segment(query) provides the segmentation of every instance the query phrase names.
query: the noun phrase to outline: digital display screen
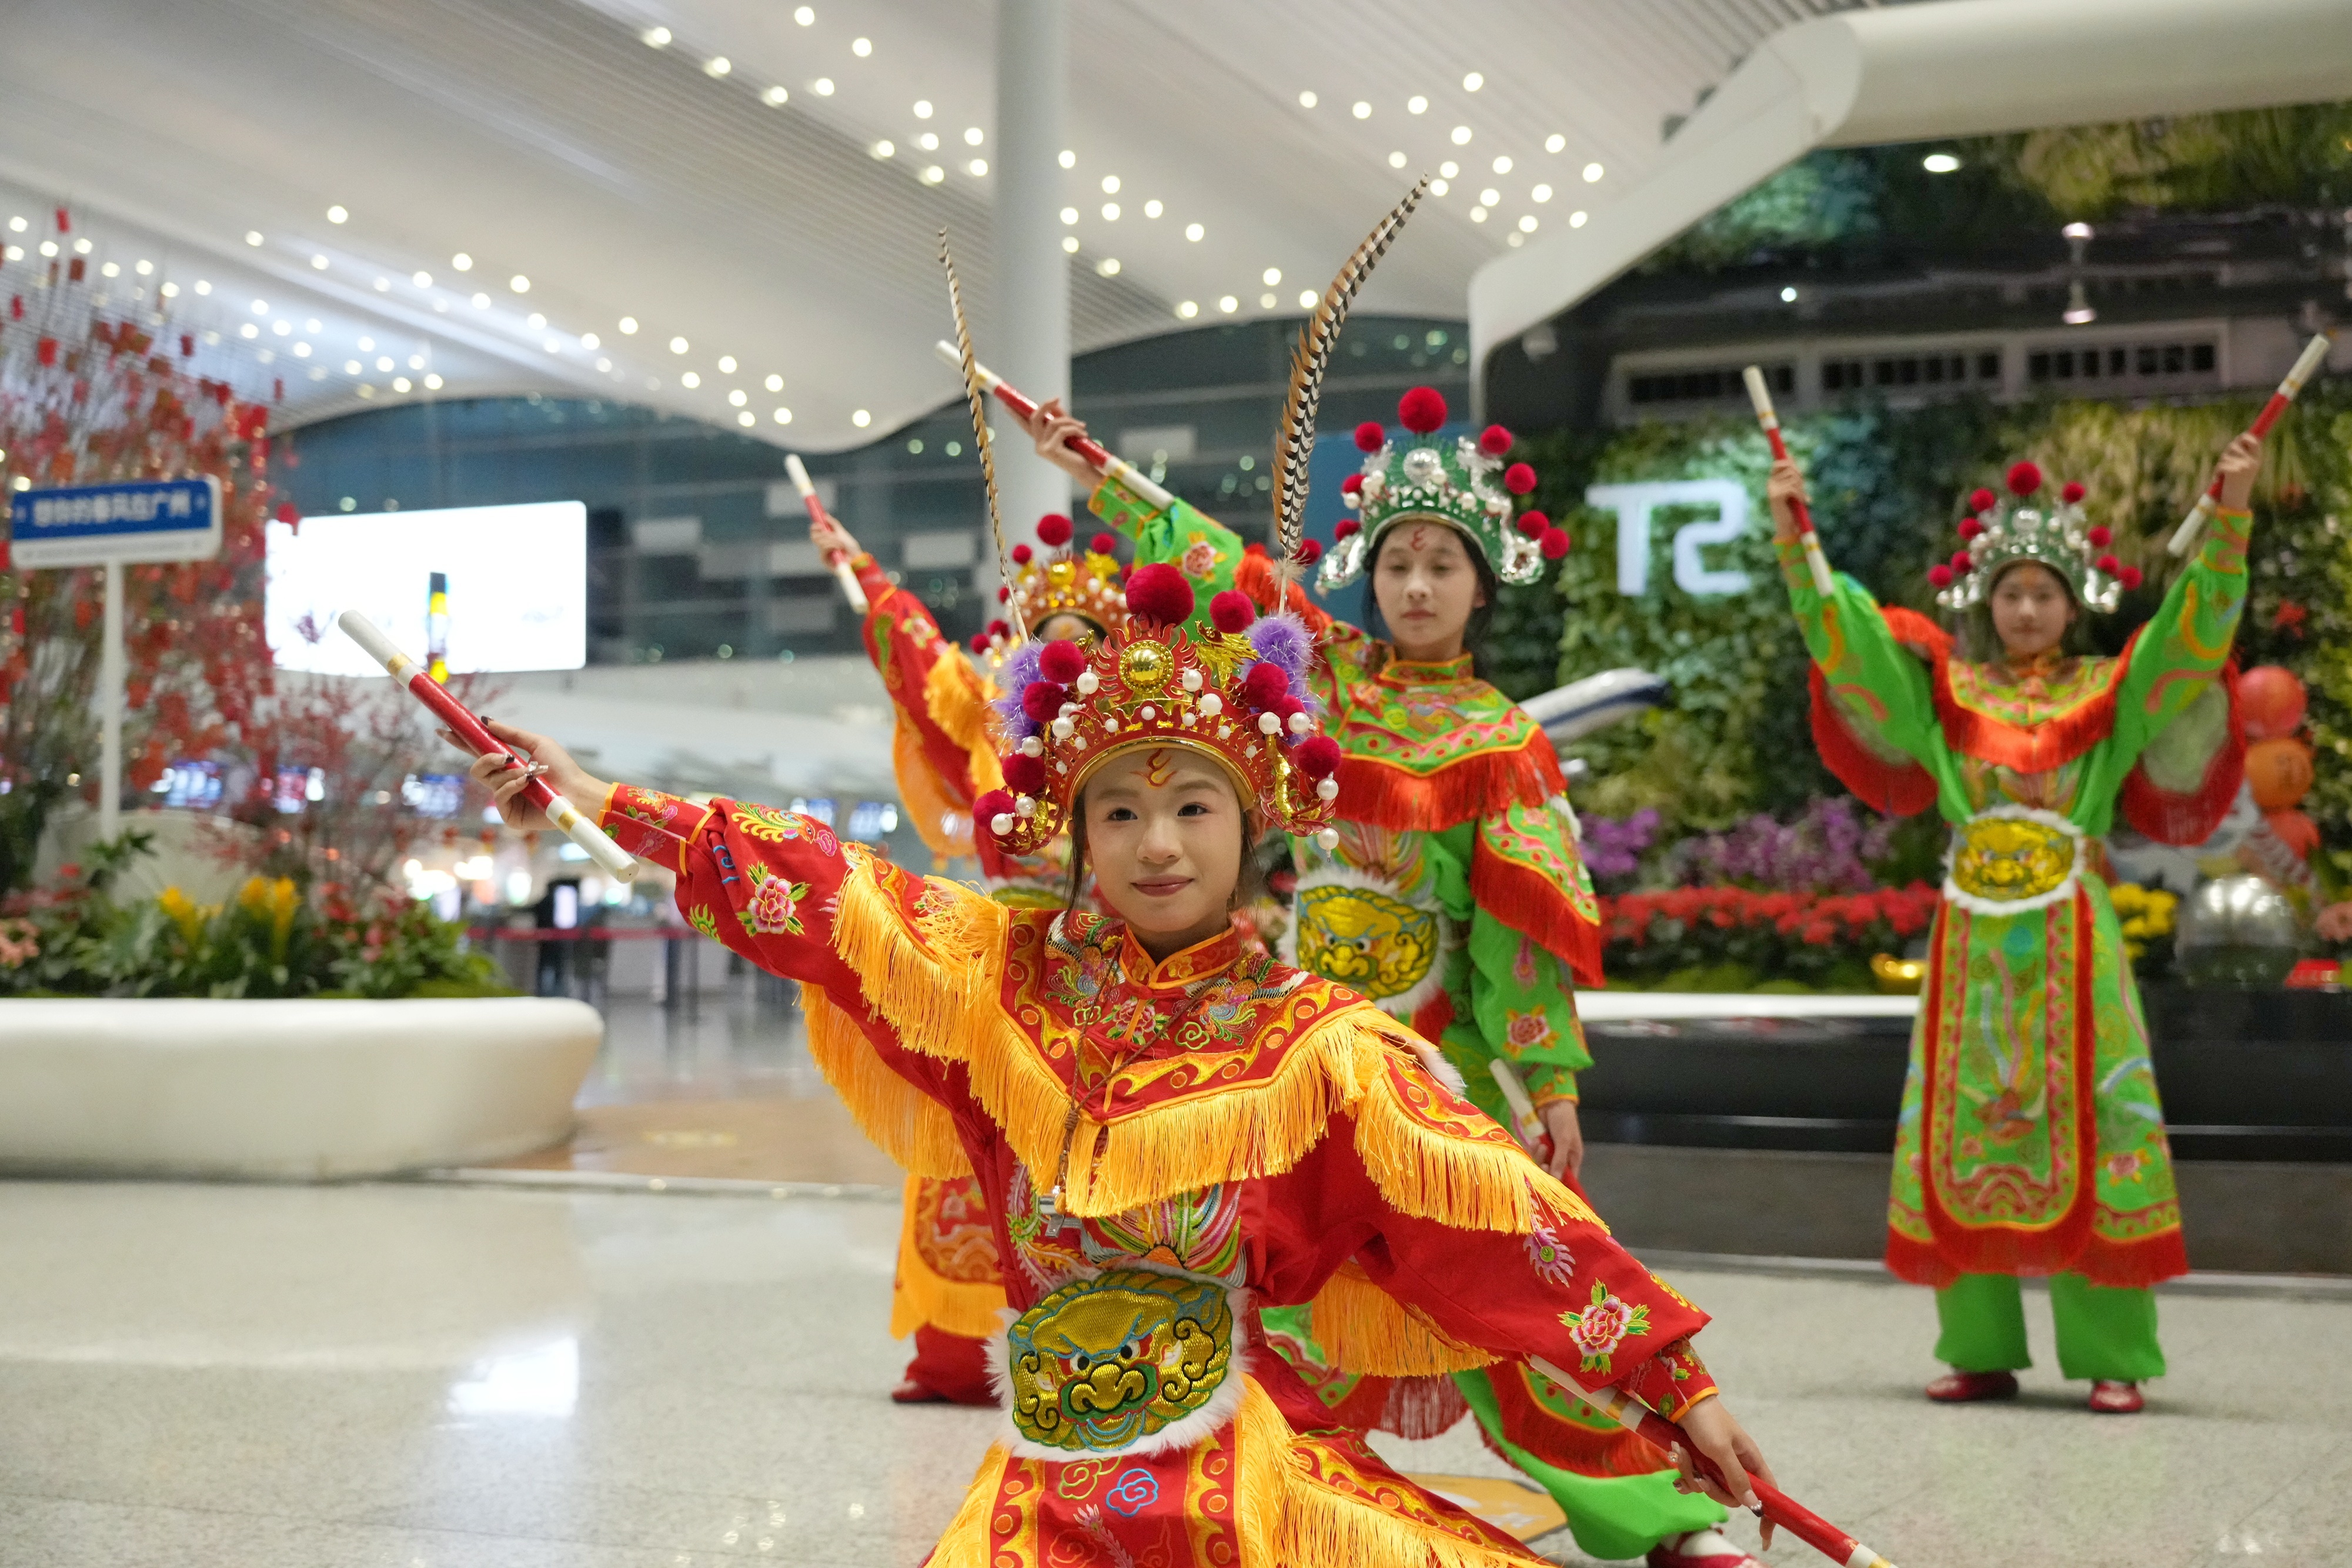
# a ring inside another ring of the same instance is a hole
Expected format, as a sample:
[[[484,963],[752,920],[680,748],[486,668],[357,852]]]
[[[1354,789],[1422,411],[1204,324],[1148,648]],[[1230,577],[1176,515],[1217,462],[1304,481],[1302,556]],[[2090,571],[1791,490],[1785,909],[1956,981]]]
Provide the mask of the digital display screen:
[[[373,620],[397,646],[421,661],[429,659],[428,623],[436,577],[446,578],[446,666],[453,673],[572,669],[584,666],[586,648],[586,507],[580,501],[436,510],[313,515],[296,527],[274,522],[268,526],[266,625],[276,664],[283,668],[355,676],[383,673],[380,666],[334,625],[342,611],[358,610]]]

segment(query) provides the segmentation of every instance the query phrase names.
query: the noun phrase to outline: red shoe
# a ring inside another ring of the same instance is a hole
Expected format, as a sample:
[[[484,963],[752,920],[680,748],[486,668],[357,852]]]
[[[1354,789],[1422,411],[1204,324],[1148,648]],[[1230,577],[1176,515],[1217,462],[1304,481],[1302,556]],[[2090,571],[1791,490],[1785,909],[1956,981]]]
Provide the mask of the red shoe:
[[[2019,1384],[2013,1373],[2003,1371],[1976,1373],[1954,1371],[1934,1380],[1927,1386],[1926,1394],[1930,1400],[1942,1403],[1965,1403],[2013,1398],[2019,1394]]]
[[[1711,1529],[1691,1532],[1659,1543],[1651,1550],[1644,1560],[1648,1568],[1768,1568],[1765,1563],[1737,1547],[1717,1531]]]
[[[894,1388],[889,1396],[892,1402],[903,1405],[912,1405],[950,1402],[948,1396],[909,1378]]]
[[[2144,1409],[2145,1398],[2136,1383],[2105,1380],[2095,1381],[2087,1406],[2093,1413],[2119,1415],[2137,1413]]]

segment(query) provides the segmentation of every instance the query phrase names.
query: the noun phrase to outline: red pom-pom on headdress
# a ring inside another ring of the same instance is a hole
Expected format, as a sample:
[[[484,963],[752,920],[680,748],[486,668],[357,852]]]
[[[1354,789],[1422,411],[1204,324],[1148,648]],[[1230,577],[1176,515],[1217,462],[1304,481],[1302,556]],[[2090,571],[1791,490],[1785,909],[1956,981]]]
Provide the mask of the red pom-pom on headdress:
[[[1445,422],[1448,411],[1444,398],[1434,387],[1419,386],[1411,389],[1399,400],[1399,420],[1411,433],[1427,434],[1439,429]]]
[[[1979,515],[1996,506],[1998,498],[1994,492],[1987,487],[1979,487],[1971,494],[1969,502],[1969,512]]]
[[[2140,587],[2144,580],[2142,570],[2136,566],[2125,565],[2117,574],[2117,580],[2126,591],[2136,591]]]
[[[2095,563],[2097,570],[2110,576],[2120,579],[2121,562],[2113,553],[2104,553],[2098,557]]]
[[[994,821],[1000,817],[1011,817],[1013,813],[1013,799],[1009,791],[1001,789],[986,791],[974,801],[973,819],[976,830],[995,835]]]
[[[974,633],[970,640],[969,646],[974,653],[984,653],[990,646],[990,639],[985,632]]]
[[[1244,631],[1256,620],[1256,607],[1247,594],[1238,590],[1227,590],[1213,596],[1210,602],[1210,613],[1213,622],[1223,633],[1234,634]]]
[[[1970,515],[1960,521],[1956,530],[1959,538],[1965,541],[1971,541],[1984,533],[1984,526],[1977,517]]]
[[[1300,741],[1294,753],[1294,764],[1302,774],[1310,779],[1319,780],[1336,772],[1343,756],[1339,742],[1328,736],[1318,735]]]
[[[2022,460],[2011,466],[2006,476],[2005,483],[2011,493],[2021,499],[2034,494],[2042,484],[2042,473],[2037,465],[2030,460]]]
[[[1504,486],[1511,495],[1521,496],[1528,494],[1535,488],[1538,481],[1536,473],[1532,466],[1524,463],[1514,463],[1507,468],[1503,476]]]
[[[1113,534],[1107,532],[1097,532],[1090,541],[1090,548],[1095,554],[1109,555],[1114,552],[1117,541]]]
[[[1130,615],[1163,626],[1177,626],[1191,617],[1196,602],[1193,588],[1178,569],[1166,563],[1153,563],[1138,568],[1129,578],[1126,597]]]
[[[1061,708],[1068,698],[1067,689],[1060,684],[1047,680],[1039,680],[1030,684],[1022,694],[1022,710],[1030,719],[1041,725],[1048,723],[1058,716]]]
[[[1337,538],[1344,540],[1360,531],[1361,524],[1360,520],[1350,516],[1339,519],[1334,526],[1334,532]]]
[[[1287,694],[1287,677],[1280,666],[1262,661],[1252,665],[1244,677],[1241,689],[1244,696],[1253,707],[1262,709],[1270,708]]]
[[[1041,517],[1036,526],[1036,533],[1039,540],[1050,548],[1058,549],[1067,544],[1075,533],[1070,517],[1057,513],[1049,513]]]
[[[1480,434],[1478,444],[1480,451],[1487,455],[1498,457],[1507,454],[1512,446],[1514,438],[1508,430],[1498,424],[1489,424]]]
[[[2112,532],[2106,526],[2099,525],[2087,529],[2084,537],[2088,543],[2095,548],[2104,549],[2112,542]]]
[[[1530,511],[1522,515],[1517,522],[1517,530],[1527,538],[1539,539],[1550,525],[1548,517],[1539,511]]]
[[[1002,759],[1001,768],[1006,786],[1018,794],[1036,796],[1043,794],[1047,783],[1047,773],[1043,758],[1016,751]]]
[[[997,591],[997,599],[1000,603],[1009,602],[1010,595],[1010,586],[1000,586]]]
[[[1009,622],[999,618],[990,621],[985,630],[988,636],[992,638],[1009,638],[1013,632]]]
[[[1954,573],[1951,568],[1940,562],[1929,568],[1927,575],[1931,585],[1939,590],[1948,587],[1954,580]]]
[[[1027,565],[1034,559],[1034,552],[1027,543],[1021,543],[1013,546],[1010,553],[1011,559],[1016,565]]]
[[[2085,488],[2080,482],[2069,481],[2062,488],[2062,498],[2067,504],[2074,504],[2080,502],[2086,494]]]
[[[1546,559],[1559,559],[1569,552],[1571,541],[1566,531],[1557,528],[1550,528],[1544,532],[1539,542],[1540,552]]]
[[[1972,569],[1975,564],[1969,551],[1961,550],[1954,553],[1949,561],[1950,568],[1956,575],[1965,574]]]
[[[1294,561],[1300,566],[1311,566],[1319,561],[1323,553],[1323,547],[1319,541],[1310,538],[1302,539],[1293,557]]]
[[[1357,495],[1361,491],[1364,476],[1361,473],[1350,473],[1340,481],[1340,488],[1343,494]]]
[[[1045,679],[1066,686],[1075,682],[1086,667],[1086,654],[1074,641],[1057,640],[1049,643],[1042,649],[1039,661],[1039,673]]]
[[[1377,452],[1386,442],[1384,428],[1379,422],[1367,421],[1359,424],[1354,433],[1354,441],[1359,450],[1368,453]]]

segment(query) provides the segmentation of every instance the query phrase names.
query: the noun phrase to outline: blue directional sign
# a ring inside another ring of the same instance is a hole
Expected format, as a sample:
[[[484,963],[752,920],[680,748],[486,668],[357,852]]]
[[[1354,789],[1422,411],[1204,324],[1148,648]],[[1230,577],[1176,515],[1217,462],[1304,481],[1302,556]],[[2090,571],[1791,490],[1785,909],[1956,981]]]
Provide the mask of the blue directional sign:
[[[89,566],[108,562],[164,562],[210,559],[218,553],[222,539],[222,491],[216,477],[197,478],[17,491],[9,500],[9,557],[16,567],[37,569]]]

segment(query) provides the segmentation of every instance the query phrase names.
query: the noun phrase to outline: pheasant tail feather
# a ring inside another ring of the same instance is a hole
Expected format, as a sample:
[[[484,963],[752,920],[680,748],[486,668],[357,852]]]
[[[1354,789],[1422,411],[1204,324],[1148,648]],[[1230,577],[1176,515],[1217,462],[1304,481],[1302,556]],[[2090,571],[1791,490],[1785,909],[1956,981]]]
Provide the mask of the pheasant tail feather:
[[[986,392],[981,380],[946,228],[940,231],[940,255],[947,279],[960,358],[974,432],[975,444],[982,470],[990,524],[996,550],[1000,579],[1009,584],[1013,580],[993,464],[992,444],[986,412]],[[1027,632],[1018,598],[1007,601],[1016,642],[1026,640]]]

